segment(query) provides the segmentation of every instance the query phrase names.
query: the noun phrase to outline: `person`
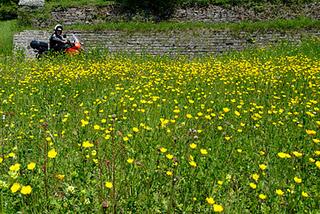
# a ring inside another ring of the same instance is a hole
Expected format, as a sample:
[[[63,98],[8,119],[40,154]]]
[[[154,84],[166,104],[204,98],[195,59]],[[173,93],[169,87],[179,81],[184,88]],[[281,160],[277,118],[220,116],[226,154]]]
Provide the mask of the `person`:
[[[58,52],[64,51],[65,50],[67,45],[70,42],[62,37],[62,34],[63,28],[61,24],[57,24],[54,29],[54,32],[50,37],[49,43],[50,49],[51,50]]]

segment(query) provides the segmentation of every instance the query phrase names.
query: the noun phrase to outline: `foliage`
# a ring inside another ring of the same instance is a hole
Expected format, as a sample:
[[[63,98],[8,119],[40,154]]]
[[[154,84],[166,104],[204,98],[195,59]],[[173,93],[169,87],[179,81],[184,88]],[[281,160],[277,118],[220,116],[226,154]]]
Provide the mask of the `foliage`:
[[[109,55],[99,51],[86,55],[35,60],[25,60],[13,57],[0,60],[0,96],[1,100],[0,115],[0,190],[0,213],[67,213],[71,210],[75,213],[109,213],[117,211],[123,213],[207,213],[224,211],[228,213],[286,213],[319,212],[320,132],[320,78],[319,40],[313,40],[296,47],[284,44],[279,47],[256,49],[215,58],[211,56],[193,59],[128,55]]]
[[[17,18],[17,2],[15,1],[2,1],[4,2],[0,2],[0,20],[8,20]]]
[[[133,13],[141,12],[145,15],[148,16],[152,15],[158,18],[158,20],[162,20],[170,18],[170,17],[173,13],[175,9],[177,1],[175,0],[169,0],[171,1],[163,0],[116,0],[117,3],[120,3],[125,11],[130,11]]]

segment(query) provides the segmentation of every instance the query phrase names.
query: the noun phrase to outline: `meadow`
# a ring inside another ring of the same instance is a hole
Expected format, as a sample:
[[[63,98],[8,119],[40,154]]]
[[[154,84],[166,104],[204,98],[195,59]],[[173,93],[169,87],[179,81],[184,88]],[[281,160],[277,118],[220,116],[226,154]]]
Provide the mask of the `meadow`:
[[[320,40],[305,41],[298,46],[284,45],[277,47],[268,47],[223,55],[189,58],[181,56],[176,57],[120,54],[114,55],[99,51],[73,57],[61,57],[32,60],[17,56],[0,58],[0,190],[0,213],[209,213],[214,212],[239,213],[320,213],[320,89]]]

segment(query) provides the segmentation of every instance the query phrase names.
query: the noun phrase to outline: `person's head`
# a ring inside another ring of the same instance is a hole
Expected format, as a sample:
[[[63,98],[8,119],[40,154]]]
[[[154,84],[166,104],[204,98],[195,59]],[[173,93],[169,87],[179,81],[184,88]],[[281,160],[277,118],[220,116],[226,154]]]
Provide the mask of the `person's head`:
[[[61,24],[57,24],[54,29],[55,33],[59,35],[61,35],[63,30],[63,28]]]

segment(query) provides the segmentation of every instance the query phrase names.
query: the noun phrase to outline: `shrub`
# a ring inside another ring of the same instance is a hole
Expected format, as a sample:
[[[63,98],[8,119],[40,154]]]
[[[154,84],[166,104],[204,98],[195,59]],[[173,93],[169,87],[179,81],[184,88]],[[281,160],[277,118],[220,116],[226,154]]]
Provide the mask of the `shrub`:
[[[125,11],[129,11],[132,13],[144,13],[144,15],[149,16],[155,16],[157,21],[168,19],[173,13],[177,4],[177,0],[116,0],[116,2],[120,4]]]
[[[17,18],[17,7],[18,1],[16,0],[12,1],[4,0],[0,0],[0,20],[8,20]]]

